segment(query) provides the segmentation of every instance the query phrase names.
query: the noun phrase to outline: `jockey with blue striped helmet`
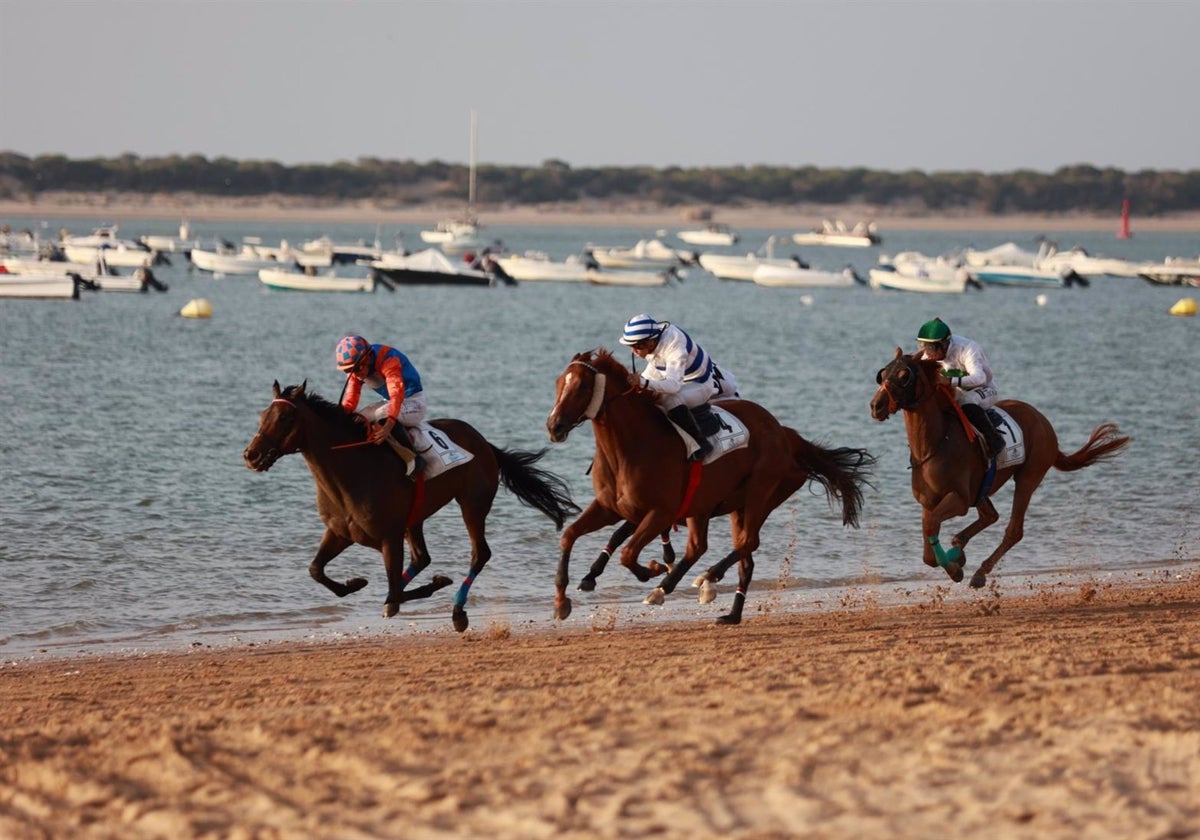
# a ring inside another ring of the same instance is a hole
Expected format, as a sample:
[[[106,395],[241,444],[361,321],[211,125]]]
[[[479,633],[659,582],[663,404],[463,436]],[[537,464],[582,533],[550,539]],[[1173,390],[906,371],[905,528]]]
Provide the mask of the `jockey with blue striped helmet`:
[[[695,439],[700,448],[693,456],[693,460],[703,460],[712,450],[712,446],[699,429],[690,409],[700,407],[715,399],[738,397],[737,384],[732,374],[719,368],[701,346],[682,329],[667,322],[660,322],[645,313],[633,316],[626,324],[619,343],[631,347],[634,354],[646,361],[641,380],[642,387],[652,392],[660,406],[666,411],[668,418]]]

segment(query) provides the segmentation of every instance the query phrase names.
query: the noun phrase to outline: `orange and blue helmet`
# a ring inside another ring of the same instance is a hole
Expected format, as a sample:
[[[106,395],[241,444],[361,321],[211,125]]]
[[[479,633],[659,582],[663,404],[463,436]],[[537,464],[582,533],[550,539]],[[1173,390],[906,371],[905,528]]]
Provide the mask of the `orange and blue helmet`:
[[[370,350],[370,345],[363,336],[349,335],[340,340],[335,351],[335,359],[338,369],[346,372],[353,371]]]

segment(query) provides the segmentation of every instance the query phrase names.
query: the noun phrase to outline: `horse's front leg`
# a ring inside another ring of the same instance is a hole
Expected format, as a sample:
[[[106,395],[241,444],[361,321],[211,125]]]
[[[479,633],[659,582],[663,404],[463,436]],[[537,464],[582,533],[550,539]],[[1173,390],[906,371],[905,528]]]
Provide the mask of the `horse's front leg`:
[[[681,579],[707,550],[709,519],[705,517],[692,517],[687,520],[688,528],[688,541],[683,558],[669,572],[661,584],[652,591],[644,600],[644,604],[655,605],[664,603],[666,594],[673,592]]]
[[[565,620],[571,614],[572,604],[566,590],[569,580],[569,563],[571,550],[575,542],[582,536],[612,524],[620,520],[618,515],[593,500],[574,522],[570,523],[564,530],[560,541],[561,551],[555,581],[556,591],[554,617],[559,620]]]
[[[610,537],[607,543],[591,566],[588,573],[582,578],[578,587],[579,591],[594,591],[597,579],[603,572],[611,556],[635,529],[635,523],[625,520],[619,525],[617,529]]]
[[[638,562],[641,550],[671,525],[671,514],[660,511],[651,511],[644,515],[621,554],[621,564],[628,569],[641,583],[650,580],[656,573]]]
[[[675,566],[676,554],[671,542],[669,529],[662,532],[660,536],[660,540],[662,548],[662,563],[652,560],[647,563],[647,567],[654,576],[665,573],[670,573]]]
[[[952,580],[958,582],[962,580],[965,557],[960,547],[952,546],[948,551],[941,546],[939,537],[941,524],[948,519],[964,515],[969,508],[956,493],[947,493],[933,509],[924,509],[922,513],[923,559],[928,566],[941,566]]]
[[[328,577],[325,572],[325,568],[329,562],[353,544],[353,541],[330,530],[326,529],[316,554],[309,567],[310,576],[339,597],[344,597],[365,587],[368,583],[367,579],[359,577],[349,579],[344,584]]]
[[[410,589],[406,588],[409,583],[431,563],[431,557],[424,539],[422,523],[417,523],[408,530],[408,541],[411,551],[411,559],[408,568],[398,577],[392,573],[385,550],[385,567],[388,571],[389,591],[384,610],[384,617],[391,617],[395,615],[400,604],[410,601],[426,598],[454,582],[446,575],[436,575],[429,583]],[[403,561],[403,553],[401,549],[395,568],[399,568]]]

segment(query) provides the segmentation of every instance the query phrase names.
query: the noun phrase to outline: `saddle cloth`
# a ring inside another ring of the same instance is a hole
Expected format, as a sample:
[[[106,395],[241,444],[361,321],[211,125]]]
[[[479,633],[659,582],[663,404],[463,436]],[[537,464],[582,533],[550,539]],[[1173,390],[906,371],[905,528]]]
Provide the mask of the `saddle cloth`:
[[[428,479],[435,477],[455,467],[473,460],[474,455],[460,447],[441,430],[434,427],[427,421],[422,421],[419,426],[405,426],[416,450],[425,461],[424,476]],[[387,402],[367,406],[358,412],[369,420],[377,422],[386,416]]]
[[[708,436],[713,448],[712,453],[704,459],[704,464],[711,464],[726,453],[748,446],[750,435],[743,423],[734,415],[714,403],[709,403],[709,407],[719,422],[719,427],[716,433]],[[685,444],[687,458],[700,448],[698,443],[689,435],[673,423],[671,424]]]
[[[1002,468],[1018,465],[1024,462],[1026,455],[1023,433],[1020,426],[1015,422],[1009,414],[997,407],[986,409],[997,431],[1003,437],[1005,445],[996,458],[996,468]]]

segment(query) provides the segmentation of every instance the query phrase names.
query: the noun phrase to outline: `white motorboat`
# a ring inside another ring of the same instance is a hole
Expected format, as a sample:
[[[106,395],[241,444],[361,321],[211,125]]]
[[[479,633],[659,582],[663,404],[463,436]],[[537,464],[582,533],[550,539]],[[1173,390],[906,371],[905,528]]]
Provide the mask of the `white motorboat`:
[[[979,267],[996,264],[1034,266],[1049,254],[1049,246],[1044,242],[1037,253],[1031,252],[1010,241],[989,249],[982,250],[969,248],[963,251],[962,257],[968,267]]]
[[[259,269],[258,274],[261,283],[271,289],[289,291],[324,292],[375,292],[377,274],[373,272],[368,276],[340,276],[333,272],[318,272],[300,271],[283,268]],[[395,287],[385,284],[381,284],[390,290]]]
[[[70,262],[55,260],[35,260],[15,258],[0,259],[0,271],[9,275],[29,278],[73,276],[79,279],[82,289],[129,292],[141,292],[150,290],[167,291],[167,285],[158,280],[149,267],[141,267],[124,276],[101,262],[94,269]]]
[[[755,269],[752,279],[756,285],[777,288],[846,287],[864,283],[863,279],[849,266],[841,271],[829,271],[804,267],[794,264],[789,266],[761,265]]]
[[[11,274],[0,271],[0,298],[49,299],[78,299],[81,281],[77,274],[48,273],[44,274]]]
[[[852,228],[848,228],[843,221],[822,220],[821,226],[808,232],[795,233],[792,238],[795,244],[846,247],[868,247],[880,244],[882,240],[878,233],[875,223],[858,222]]]
[[[190,252],[190,261],[195,268],[221,275],[255,276],[261,268],[277,268],[281,266],[295,264],[290,260],[281,260],[275,256],[263,256],[254,242],[250,241],[244,244],[239,251],[224,247],[216,249],[193,248]]]
[[[775,257],[775,246],[778,240],[773,234],[757,251],[742,255],[703,253],[698,258],[699,265],[707,271],[720,279],[742,281],[752,281],[755,270],[763,265],[787,266],[792,265],[799,266],[803,264],[798,256],[784,257]]]
[[[634,246],[626,248],[618,247],[596,247],[589,244],[586,250],[603,269],[622,269],[659,270],[680,266],[696,260],[696,255],[688,253],[683,254],[657,239],[638,241]]]
[[[326,265],[351,264],[378,259],[384,254],[378,231],[373,245],[368,245],[363,239],[353,243],[335,243],[328,235],[304,242],[297,257],[297,261],[301,266],[322,264]]]
[[[734,246],[739,240],[739,236],[728,225],[713,222],[702,229],[685,230],[677,232],[676,236],[682,241],[691,245],[712,246]]]
[[[1137,275],[1154,284],[1171,285],[1200,286],[1200,258],[1195,259],[1167,257],[1162,263],[1146,263],[1139,265]]]
[[[672,266],[661,270],[623,270],[587,269],[587,281],[593,285],[631,287],[642,287],[665,286],[671,279],[682,280],[676,267]]]
[[[142,235],[138,241],[146,247],[154,251],[176,253],[186,253],[197,244],[196,240],[192,237],[189,223],[185,220],[180,223],[178,236],[152,235]]]
[[[60,245],[67,260],[82,265],[95,265],[101,258],[108,266],[129,268],[148,267],[157,262],[157,254],[140,243],[117,237],[118,225],[109,225],[96,228],[89,236],[72,236],[63,232]]]
[[[1038,263],[1040,267],[1052,270],[1070,269],[1084,277],[1106,276],[1115,277],[1137,277],[1144,264],[1118,258],[1110,258],[1092,255],[1083,248],[1078,246],[1068,251],[1056,251],[1042,258]]]
[[[958,260],[944,257],[931,257],[915,252],[902,252],[894,258],[880,256],[878,266],[869,270],[869,284],[873,289],[907,291],[927,293],[963,293],[968,287],[979,289],[981,285]]]
[[[523,255],[509,255],[498,257],[496,261],[502,271],[514,280],[521,282],[584,282],[588,280],[587,272],[589,268],[598,268],[598,264],[586,255],[571,255],[561,261],[552,261],[545,252],[528,251]]]

